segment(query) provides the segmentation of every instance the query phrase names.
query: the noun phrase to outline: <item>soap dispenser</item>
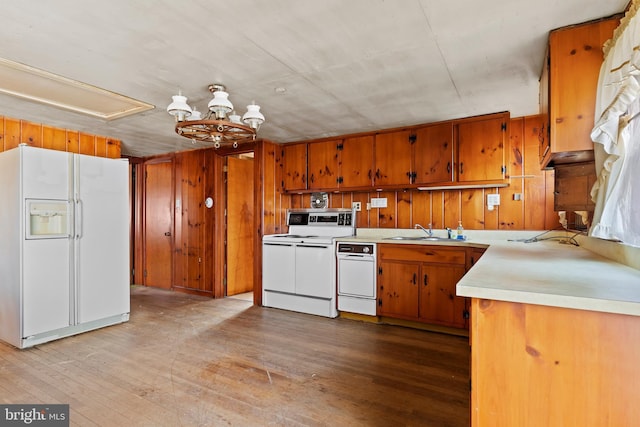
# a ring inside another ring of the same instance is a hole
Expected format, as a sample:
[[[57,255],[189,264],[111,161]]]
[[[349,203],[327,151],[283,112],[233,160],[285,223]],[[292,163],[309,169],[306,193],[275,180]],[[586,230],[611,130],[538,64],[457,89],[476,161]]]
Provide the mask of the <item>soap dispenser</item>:
[[[462,225],[462,221],[459,221],[459,223],[457,229],[457,234],[456,239],[460,240],[464,240],[464,229]]]

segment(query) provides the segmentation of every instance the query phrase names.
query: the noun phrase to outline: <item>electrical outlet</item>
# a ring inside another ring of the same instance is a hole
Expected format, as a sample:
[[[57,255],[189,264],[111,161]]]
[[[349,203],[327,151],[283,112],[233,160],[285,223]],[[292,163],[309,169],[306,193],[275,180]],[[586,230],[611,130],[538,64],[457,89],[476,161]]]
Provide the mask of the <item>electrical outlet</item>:
[[[361,211],[361,202],[352,202],[352,209],[355,209],[357,211]]]

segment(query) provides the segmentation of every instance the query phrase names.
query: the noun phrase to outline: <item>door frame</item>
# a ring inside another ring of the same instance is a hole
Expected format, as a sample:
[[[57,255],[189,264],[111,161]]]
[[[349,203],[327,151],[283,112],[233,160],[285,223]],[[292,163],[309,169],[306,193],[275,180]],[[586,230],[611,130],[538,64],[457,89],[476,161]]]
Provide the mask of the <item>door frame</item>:
[[[262,305],[262,234],[264,210],[263,201],[264,184],[262,174],[264,167],[264,140],[257,140],[255,144],[250,145],[243,149],[222,149],[216,152],[215,165],[217,171],[222,171],[225,163],[225,156],[253,152],[254,156],[254,261],[253,277],[254,275],[253,301],[254,305]],[[214,229],[214,253],[225,255],[214,259],[214,298],[223,298],[225,293],[224,284],[226,277],[225,267],[226,263],[226,227],[222,221],[216,221]],[[214,194],[218,195],[217,202],[214,207],[216,209],[215,214],[217,218],[224,218],[227,201],[225,185],[222,179],[214,179]]]

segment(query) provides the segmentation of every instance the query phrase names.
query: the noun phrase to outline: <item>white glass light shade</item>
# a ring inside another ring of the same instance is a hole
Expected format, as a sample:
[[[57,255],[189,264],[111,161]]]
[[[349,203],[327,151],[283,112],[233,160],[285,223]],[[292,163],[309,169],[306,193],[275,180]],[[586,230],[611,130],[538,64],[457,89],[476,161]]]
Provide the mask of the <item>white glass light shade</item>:
[[[265,117],[260,111],[260,106],[255,104],[247,105],[247,112],[244,114],[242,119],[244,123],[248,124],[252,129],[258,129],[261,124],[265,121]]]
[[[189,121],[193,121],[202,120],[202,115],[200,111],[199,111],[194,107],[190,117],[188,119]]]
[[[216,116],[219,120],[225,117],[227,113],[233,110],[233,105],[228,99],[229,94],[224,91],[218,90],[213,93],[214,97],[209,103],[208,106],[209,110],[215,113]]]
[[[167,112],[172,115],[176,117],[178,121],[183,121],[192,114],[192,109],[187,103],[187,97],[180,95],[176,95],[171,97],[173,101],[167,108]]]
[[[234,110],[229,116],[229,120],[233,123],[238,124],[242,124],[241,118],[240,114],[239,116]]]

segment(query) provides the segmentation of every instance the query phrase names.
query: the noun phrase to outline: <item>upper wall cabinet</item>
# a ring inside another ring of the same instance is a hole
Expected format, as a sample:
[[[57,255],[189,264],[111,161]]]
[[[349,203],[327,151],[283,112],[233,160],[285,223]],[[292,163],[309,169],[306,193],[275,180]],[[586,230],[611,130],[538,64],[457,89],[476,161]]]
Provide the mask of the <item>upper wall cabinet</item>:
[[[372,186],[373,157],[374,135],[365,135],[365,136],[346,138],[343,141],[343,146],[340,155],[340,177],[339,182],[341,187],[355,188]]]
[[[330,189],[338,187],[339,169],[339,150],[342,143],[342,139],[308,143],[308,172],[309,176],[308,189]]]
[[[371,191],[374,187],[387,189],[447,187],[458,184],[471,187],[505,185],[505,151],[508,135],[509,112],[481,116],[391,130],[382,131],[341,138],[314,141],[284,145],[283,150],[282,188],[288,192],[354,190]]]
[[[317,142],[308,143],[308,172],[309,176],[308,189],[317,190],[332,190],[340,188],[347,188],[354,189],[371,187],[373,170],[373,134],[364,136]]]
[[[414,147],[413,166],[412,171],[415,184],[427,184],[451,182],[453,179],[453,148],[454,144],[453,135],[453,122],[444,122],[417,129]]]
[[[557,164],[589,161],[593,159],[593,143],[590,137],[594,124],[595,99],[600,68],[603,61],[602,47],[605,41],[611,38],[615,29],[619,24],[619,16],[597,21],[576,25],[555,30],[550,33],[547,55],[540,82],[540,101],[541,113],[548,116],[547,126],[549,137],[541,140],[540,155],[541,168]]]
[[[470,119],[457,123],[457,178],[457,182],[469,182],[503,180],[506,172],[505,159],[505,149],[508,133],[509,113],[500,113],[494,115]]]
[[[451,182],[453,177],[453,122],[444,122],[415,129],[376,134],[375,142],[375,163],[374,186],[398,186],[412,184],[420,185]]]
[[[306,190],[307,186],[307,144],[301,143],[303,144],[292,144],[284,145],[282,149],[283,173],[283,177],[282,186],[284,190],[292,191],[295,190]]]
[[[412,183],[412,143],[416,138],[415,133],[409,130],[402,130],[385,133],[380,133],[375,136],[375,162],[374,185],[379,186],[383,186],[406,185]]]

